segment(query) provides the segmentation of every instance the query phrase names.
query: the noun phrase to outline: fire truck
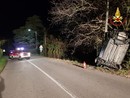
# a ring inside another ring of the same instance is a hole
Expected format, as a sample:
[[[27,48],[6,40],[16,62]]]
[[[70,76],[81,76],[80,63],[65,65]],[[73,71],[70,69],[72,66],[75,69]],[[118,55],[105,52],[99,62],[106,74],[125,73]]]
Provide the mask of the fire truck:
[[[9,56],[10,59],[14,59],[15,58],[20,60],[24,58],[30,59],[31,57],[31,52],[27,51],[22,47],[19,47],[14,50],[10,51]]]

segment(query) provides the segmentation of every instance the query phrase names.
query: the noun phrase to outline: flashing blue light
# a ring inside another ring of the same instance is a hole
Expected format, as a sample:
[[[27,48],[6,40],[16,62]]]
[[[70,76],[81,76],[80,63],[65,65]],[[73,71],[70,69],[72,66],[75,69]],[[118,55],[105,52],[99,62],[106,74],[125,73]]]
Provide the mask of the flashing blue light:
[[[15,49],[17,50],[24,50],[24,47],[19,47],[17,48]]]
[[[20,48],[16,48],[16,50],[20,50]]]
[[[23,46],[22,48],[21,46],[21,50],[24,50]]]

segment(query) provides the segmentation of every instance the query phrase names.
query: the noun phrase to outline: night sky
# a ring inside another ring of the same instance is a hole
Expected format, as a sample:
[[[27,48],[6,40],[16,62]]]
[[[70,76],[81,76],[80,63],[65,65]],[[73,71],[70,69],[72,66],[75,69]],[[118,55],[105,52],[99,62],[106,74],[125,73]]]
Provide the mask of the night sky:
[[[41,16],[39,17],[43,20],[44,24],[46,24],[46,20],[49,6],[49,4],[48,0],[21,0],[23,1],[17,0],[1,0],[0,3],[0,38],[8,38],[12,37],[12,30],[19,28],[19,27],[24,25],[26,18],[35,15]]]

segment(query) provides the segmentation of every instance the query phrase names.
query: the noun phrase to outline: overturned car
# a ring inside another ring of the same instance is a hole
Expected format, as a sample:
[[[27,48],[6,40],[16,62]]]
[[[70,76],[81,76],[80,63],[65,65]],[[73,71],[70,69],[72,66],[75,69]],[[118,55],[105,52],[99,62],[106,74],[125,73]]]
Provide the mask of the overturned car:
[[[100,65],[102,66],[106,66],[118,69],[121,69],[121,65],[124,58],[126,54],[129,47],[129,40],[128,36],[126,32],[118,32],[116,35],[116,36],[111,37],[108,41],[104,42],[104,43],[100,52],[98,56],[95,61],[98,66]]]

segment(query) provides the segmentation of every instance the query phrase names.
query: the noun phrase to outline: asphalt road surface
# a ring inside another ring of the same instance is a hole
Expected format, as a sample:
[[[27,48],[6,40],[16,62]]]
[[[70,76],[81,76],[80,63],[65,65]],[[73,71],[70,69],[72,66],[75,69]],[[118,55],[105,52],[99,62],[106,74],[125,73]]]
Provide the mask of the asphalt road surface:
[[[0,78],[0,98],[130,98],[130,79],[114,75],[109,74],[94,70],[95,69],[84,69],[70,64],[60,60],[53,59],[42,57],[40,57],[36,56],[38,57],[33,57],[29,60],[9,60],[3,72],[1,73]]]

